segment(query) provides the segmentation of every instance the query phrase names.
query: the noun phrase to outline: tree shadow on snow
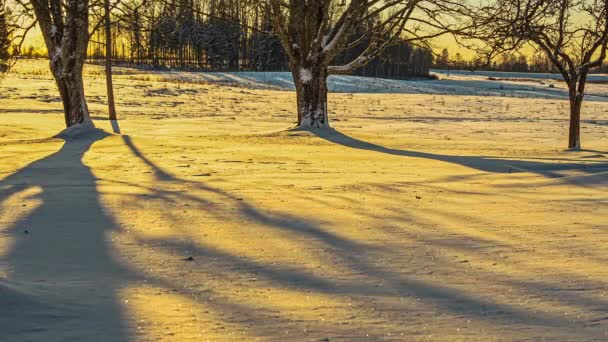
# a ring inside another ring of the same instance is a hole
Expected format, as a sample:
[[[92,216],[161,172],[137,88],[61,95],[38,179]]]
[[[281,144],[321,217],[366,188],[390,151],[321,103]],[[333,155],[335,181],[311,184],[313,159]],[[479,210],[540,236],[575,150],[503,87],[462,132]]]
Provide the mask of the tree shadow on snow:
[[[500,158],[488,156],[458,156],[437,154],[407,150],[391,148],[386,147],[358,139],[345,134],[334,129],[327,129],[323,130],[310,130],[310,132],[327,141],[340,145],[354,149],[364,150],[398,156],[427,159],[445,162],[459,165],[489,173],[520,173],[524,172],[535,173],[548,178],[563,178],[559,171],[578,171],[588,174],[596,174],[600,177],[595,177],[589,181],[603,184],[608,182],[608,174],[604,173],[608,170],[608,162],[583,163],[570,161],[566,162],[552,162],[521,160],[516,159]],[[566,182],[572,179],[565,178]]]
[[[56,341],[95,339],[105,335],[113,341],[127,341],[128,337],[117,294],[121,286],[130,280],[130,272],[113,257],[107,242],[108,234],[121,228],[104,209],[100,202],[96,179],[82,159],[94,143],[105,138],[108,134],[100,130],[89,136],[66,140],[60,150],[28,165],[0,182],[0,206],[11,197],[29,189],[37,192],[27,198],[39,202],[25,216],[10,224],[5,233],[13,241],[6,254],[0,256],[0,263],[7,266],[9,279],[0,279],[0,340],[7,341],[33,340]]]
[[[369,256],[393,252],[389,249],[351,240],[313,221],[282,212],[262,210],[241,197],[202,182],[183,179],[169,173],[146,156],[136,145],[131,137],[122,135],[126,146],[151,169],[156,178],[153,186],[118,182],[126,185],[146,188],[146,197],[165,202],[167,207],[174,203],[190,203],[195,207],[205,208],[207,213],[224,222],[240,220],[260,226],[272,233],[286,233],[290,236],[296,236],[311,246],[330,252],[333,258],[339,259],[354,273],[363,275],[361,279],[342,280],[320,275],[310,270],[274,263],[264,263],[254,259],[230,253],[210,244],[171,239],[139,238],[139,244],[153,246],[172,255],[183,255],[185,250],[198,261],[193,267],[210,278],[260,278],[272,288],[341,296],[349,296],[353,301],[365,306],[370,306],[387,313],[386,319],[397,325],[404,317],[399,314],[409,311],[406,304],[383,304],[379,306],[370,297],[392,298],[415,297],[438,308],[447,314],[509,326],[516,324],[545,326],[559,329],[568,324],[561,316],[548,313],[535,313],[507,303],[500,303],[479,297],[475,293],[461,290],[447,284],[429,283],[374,262]],[[204,305],[229,314],[235,307],[239,310],[238,314],[260,320],[256,325],[273,327],[278,324],[283,324],[290,320],[279,315],[264,316],[264,308],[248,306],[236,298],[232,299],[224,298],[222,303],[204,301]],[[181,183],[193,191],[185,192],[170,189],[165,183]],[[191,292],[187,287],[169,284],[185,295]],[[215,204],[218,200],[229,205],[218,210]],[[375,145],[359,142],[363,147],[385,149]],[[351,327],[360,332],[363,327]],[[340,334],[338,327],[334,327],[336,334]],[[156,280],[163,284],[167,280]],[[240,316],[238,320],[247,320]]]
[[[59,151],[31,164],[0,182],[0,206],[13,196],[29,188],[40,189],[35,197],[41,203],[25,216],[9,226],[8,234],[14,241],[8,252],[0,258],[0,262],[10,269],[8,280],[0,280],[0,340],[49,340],[49,336],[62,340],[82,340],[87,338],[112,336],[112,341],[126,341],[134,339],[127,326],[127,318],[119,302],[119,291],[133,282],[141,281],[173,291],[219,313],[232,323],[255,322],[256,328],[272,335],[278,325],[299,325],[292,317],[245,303],[236,295],[214,302],[186,285],[183,279],[173,279],[137,270],[118,260],[112,253],[107,234],[122,229],[101,203],[97,179],[81,159],[94,143],[106,137],[101,130],[94,138],[67,140]],[[156,248],[177,257],[187,251],[198,261],[187,266],[212,278],[229,279],[258,277],[268,288],[351,297],[353,302],[383,314],[382,319],[398,327],[406,318],[411,304],[401,303],[398,298],[417,298],[446,314],[489,322],[511,328],[514,324],[544,326],[559,330],[568,326],[568,321],[559,315],[533,312],[509,303],[499,303],[453,286],[423,281],[389,266],[378,265],[371,256],[393,253],[388,248],[351,240],[314,221],[282,212],[265,210],[234,194],[202,182],[183,179],[169,173],[145,155],[129,135],[121,135],[125,145],[151,170],[155,180],[153,185],[135,184],[120,180],[103,180],[145,189],[145,197],[133,199],[162,201],[168,209],[175,202],[193,204],[205,214],[220,220],[254,223],[269,232],[298,237],[298,241],[331,254],[332,259],[340,260],[350,271],[362,276],[346,280],[322,275],[305,268],[265,262],[228,252],[211,244],[168,239],[137,237],[138,248]],[[334,133],[324,139],[350,147],[398,155],[429,158],[458,163],[466,166],[480,164],[480,168],[502,172],[504,166],[489,166],[473,157],[452,157],[390,149],[357,140],[338,133]],[[304,323],[345,337],[371,331],[372,326],[328,327],[314,318]],[[170,209],[162,214],[173,220],[179,219]],[[174,190],[174,184],[182,184],[193,191]],[[378,302],[377,298],[393,298],[392,303]],[[209,297],[215,295],[214,287],[206,290]],[[369,321],[380,318],[370,313]],[[120,132],[117,122],[114,131]]]

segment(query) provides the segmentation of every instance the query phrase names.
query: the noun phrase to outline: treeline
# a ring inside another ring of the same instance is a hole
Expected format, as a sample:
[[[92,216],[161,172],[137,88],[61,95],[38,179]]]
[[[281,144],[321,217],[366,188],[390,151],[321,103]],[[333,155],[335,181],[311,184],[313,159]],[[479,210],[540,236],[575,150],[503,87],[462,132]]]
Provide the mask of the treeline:
[[[415,77],[427,77],[433,64],[433,53],[429,50],[416,47],[406,42],[401,42],[399,44],[387,47],[382,54],[372,61],[356,70],[352,74],[354,75],[397,79]],[[345,51],[336,57],[336,64],[346,64],[362,53],[365,48],[369,43],[363,42],[354,48]]]
[[[164,68],[210,71],[289,71],[288,61],[279,39],[274,33],[270,15],[258,6],[248,6],[248,0],[157,0],[140,3],[131,2],[120,6],[113,11],[112,35],[114,63]],[[403,41],[387,48],[377,59],[355,72],[356,75],[395,78],[422,77],[427,76],[433,60],[431,52]],[[104,38],[104,30],[96,30],[91,39],[88,50],[88,61],[101,62],[105,57]],[[361,54],[368,42],[362,41],[335,57],[338,64],[349,60]]]
[[[546,73],[557,73],[559,72],[549,58],[544,54],[535,54],[530,57],[522,54],[508,53],[501,55],[490,63],[485,62],[478,58],[467,60],[463,59],[462,54],[456,53],[452,58],[447,48],[443,49],[442,53],[436,57],[432,67],[438,69],[471,70],[497,71],[506,72],[523,72]],[[593,69],[591,73],[608,73],[608,63]]]

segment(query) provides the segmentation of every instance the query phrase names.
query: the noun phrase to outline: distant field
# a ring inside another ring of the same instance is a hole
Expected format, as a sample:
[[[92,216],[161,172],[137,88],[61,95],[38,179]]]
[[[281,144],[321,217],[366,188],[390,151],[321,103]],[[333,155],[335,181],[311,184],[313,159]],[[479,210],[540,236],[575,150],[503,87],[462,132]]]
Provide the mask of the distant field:
[[[334,93],[407,94],[456,95],[550,99],[567,99],[567,91],[559,75],[524,73],[451,71],[436,70],[432,71],[439,79],[435,80],[429,79],[399,80],[353,76],[330,76],[328,82],[329,90]],[[146,82],[150,81],[183,84],[191,84],[227,86],[266,90],[295,90],[290,72],[194,72],[163,70],[163,71],[122,67],[114,68],[115,78]],[[21,60],[15,72],[26,77],[39,77],[51,79],[45,60]],[[598,84],[588,84],[586,99],[592,101],[608,101],[608,83],[608,75],[594,75],[590,78]],[[86,73],[90,76],[103,77],[103,69],[96,65],[86,65]]]
[[[509,72],[487,71],[449,70],[432,69],[431,72],[435,74],[442,75],[476,76],[499,78],[529,79],[550,80],[562,80],[562,76],[560,74],[552,73],[540,73],[518,72]],[[588,76],[588,80],[592,82],[608,82],[608,74],[593,74]]]
[[[561,81],[553,80],[529,79],[543,82],[529,82],[520,78],[526,75],[502,73],[502,79],[492,80],[484,76],[463,73],[447,75],[438,73],[439,80],[428,79],[398,80],[355,76],[330,76],[328,82],[330,92],[339,93],[365,93],[410,94],[461,95],[468,95],[528,98],[567,99],[567,91]],[[152,71],[146,70],[130,78],[144,80],[154,78],[171,82],[193,83],[245,87],[255,89],[294,90],[294,86],[291,74],[287,72],[193,72],[171,71]],[[608,85],[590,85],[587,96],[588,100],[599,101],[608,101]]]

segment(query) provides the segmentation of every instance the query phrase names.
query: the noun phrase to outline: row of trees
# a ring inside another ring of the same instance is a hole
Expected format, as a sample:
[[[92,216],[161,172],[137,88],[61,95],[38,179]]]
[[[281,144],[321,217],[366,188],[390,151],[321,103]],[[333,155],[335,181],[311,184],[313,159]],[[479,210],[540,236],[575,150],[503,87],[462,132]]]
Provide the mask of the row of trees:
[[[481,60],[490,60],[497,55],[516,51],[525,46],[533,46],[549,60],[553,68],[560,72],[569,89],[570,109],[569,148],[580,149],[580,115],[588,72],[604,63],[608,43],[608,0],[480,0],[478,5],[458,0],[211,0],[194,3],[190,0],[179,0],[170,4],[163,2],[133,2],[110,5],[106,0],[104,11],[88,0],[29,0],[25,8],[34,12],[46,43],[52,72],[59,88],[65,111],[66,126],[93,126],[87,108],[82,83],[82,69],[87,53],[91,26],[94,31],[99,25],[90,25],[89,17],[108,17],[111,10],[122,13],[124,17],[145,17],[144,13],[159,11],[152,21],[130,20],[132,40],[141,44],[129,45],[138,60],[151,56],[140,49],[144,46],[163,57],[180,61],[194,59],[203,63],[215,63],[237,68],[244,64],[254,65],[268,59],[255,55],[264,44],[277,51],[279,45],[286,58],[296,86],[298,125],[305,129],[329,128],[327,101],[327,77],[331,74],[348,74],[364,67],[397,42],[408,42],[419,45],[441,34],[450,33],[475,42]],[[206,35],[208,41],[191,40],[195,33],[219,28],[224,27],[218,34]],[[106,20],[106,55],[111,57],[112,35]],[[214,48],[226,48],[235,50],[233,55],[218,54]],[[271,30],[276,38],[266,35]]]
[[[512,72],[554,73],[558,71],[549,58],[544,53],[540,52],[535,53],[530,56],[519,52],[505,52],[488,63],[478,57],[470,59],[464,59],[460,53],[456,53],[454,57],[450,56],[448,49],[443,49],[441,54],[436,57],[432,66],[437,69],[476,70]],[[608,73],[608,64],[603,63],[601,66],[593,68],[590,71],[594,73]]]
[[[541,72],[550,73],[556,70],[547,56],[541,53],[536,53],[529,57],[522,53],[516,53],[506,52],[494,59],[489,64],[478,57],[468,60],[464,59],[460,53],[456,53],[454,57],[450,56],[448,49],[443,49],[441,54],[436,57],[433,67],[439,69],[476,70],[482,69],[492,71],[515,72]]]
[[[201,0],[190,1],[178,0],[164,0],[139,3],[121,3],[112,13],[113,20],[111,31],[114,52],[112,58],[113,62],[160,67],[215,71],[289,71],[289,62],[278,37],[274,34],[270,14],[264,7],[249,1]],[[358,75],[399,78],[415,76],[427,76],[432,60],[432,53],[427,49],[419,48],[410,44],[404,39],[382,53],[382,59],[376,59],[368,66],[357,71]],[[105,30],[98,30],[89,44],[88,56],[91,61],[105,60]],[[347,60],[363,49],[368,41],[363,41],[337,56],[337,59]]]

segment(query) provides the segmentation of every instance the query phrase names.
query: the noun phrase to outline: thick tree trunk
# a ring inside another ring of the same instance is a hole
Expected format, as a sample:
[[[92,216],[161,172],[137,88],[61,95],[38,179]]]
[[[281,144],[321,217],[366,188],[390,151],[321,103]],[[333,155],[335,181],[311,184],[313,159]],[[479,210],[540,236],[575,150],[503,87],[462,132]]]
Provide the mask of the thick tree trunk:
[[[58,87],[63,104],[66,127],[70,127],[78,124],[82,125],[93,126],[85,99],[82,73],[83,65],[77,62],[72,62],[70,68],[63,66],[55,61],[51,61],[51,69]]]
[[[327,84],[327,80],[328,74],[327,67],[313,67],[309,68],[297,67],[292,67],[292,72],[296,89],[298,113],[298,126],[302,128],[329,128],[329,122],[327,108],[327,95],[328,91]]]
[[[581,94],[576,90],[576,86],[572,86],[569,92],[570,110],[569,137],[568,148],[574,150],[581,150],[580,131],[580,118],[583,99],[583,94]]]
[[[65,122],[67,127],[78,125],[94,127],[93,123],[90,117],[84,93],[83,76],[83,69],[89,39],[88,26],[89,4],[88,0],[69,0],[65,1],[53,0],[31,0],[47,49],[50,60],[50,68],[59,90],[63,104]]]

